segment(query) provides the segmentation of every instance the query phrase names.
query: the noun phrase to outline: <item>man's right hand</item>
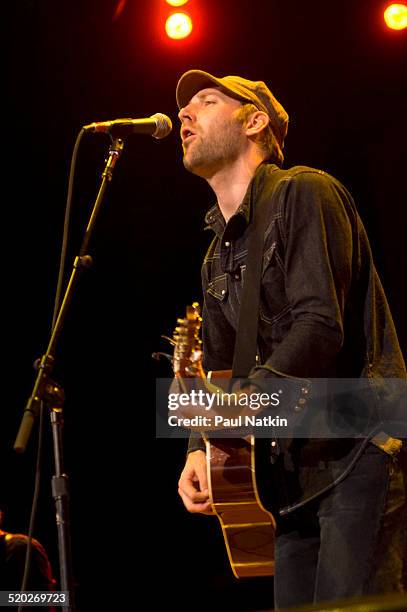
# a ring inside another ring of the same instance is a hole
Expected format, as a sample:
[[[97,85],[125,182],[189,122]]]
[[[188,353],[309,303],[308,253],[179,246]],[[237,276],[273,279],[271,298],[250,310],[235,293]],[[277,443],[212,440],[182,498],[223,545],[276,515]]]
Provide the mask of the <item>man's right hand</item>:
[[[211,514],[213,513],[209,496],[209,492],[207,480],[206,463],[206,458],[205,453],[201,450],[189,452],[185,466],[181,474],[178,485],[178,491],[187,510],[192,513],[198,513]]]

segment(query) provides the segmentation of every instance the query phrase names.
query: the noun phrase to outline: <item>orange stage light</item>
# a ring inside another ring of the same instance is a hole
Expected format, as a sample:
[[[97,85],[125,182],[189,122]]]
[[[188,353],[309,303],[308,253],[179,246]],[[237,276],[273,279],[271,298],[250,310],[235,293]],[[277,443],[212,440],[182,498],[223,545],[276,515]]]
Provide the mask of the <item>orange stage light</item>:
[[[166,0],[166,2],[170,5],[175,7],[179,7],[187,3],[189,1],[187,0]]]
[[[182,39],[188,37],[192,31],[193,25],[190,16],[185,13],[172,13],[168,18],[165,25],[165,29],[168,36],[173,39]]]
[[[403,4],[390,4],[386,9],[384,13],[384,19],[387,26],[391,29],[397,30],[401,30],[407,28],[407,5]]]

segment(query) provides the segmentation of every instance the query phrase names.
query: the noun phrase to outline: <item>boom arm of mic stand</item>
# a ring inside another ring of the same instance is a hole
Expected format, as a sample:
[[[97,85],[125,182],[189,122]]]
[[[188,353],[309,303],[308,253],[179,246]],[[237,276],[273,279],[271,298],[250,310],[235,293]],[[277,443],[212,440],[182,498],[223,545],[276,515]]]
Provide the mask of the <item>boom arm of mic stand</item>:
[[[35,420],[39,413],[39,408],[44,396],[44,391],[49,375],[53,369],[55,349],[69,306],[78,277],[81,270],[90,266],[92,262],[91,258],[86,253],[95,223],[107,185],[112,179],[113,171],[123,149],[123,140],[115,138],[109,150],[109,155],[102,176],[102,181],[85,233],[79,254],[75,259],[72,271],[46,352],[39,362],[37,376],[32,393],[26,405],[14,445],[14,451],[21,453],[25,451]]]

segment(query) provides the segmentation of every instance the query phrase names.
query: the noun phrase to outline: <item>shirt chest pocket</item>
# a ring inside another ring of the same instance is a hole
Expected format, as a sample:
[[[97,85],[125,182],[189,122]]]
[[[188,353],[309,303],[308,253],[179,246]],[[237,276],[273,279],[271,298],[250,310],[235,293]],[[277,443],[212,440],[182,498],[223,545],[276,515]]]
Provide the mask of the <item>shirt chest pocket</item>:
[[[226,273],[212,279],[208,284],[207,288],[207,292],[221,302],[225,301],[228,295],[228,279]]]
[[[262,269],[262,277],[265,273],[265,272],[270,265],[275,265],[276,263],[276,242],[273,242],[268,249],[264,252],[263,256]]]
[[[263,277],[267,269],[270,265],[274,265],[276,242],[273,242],[271,246],[265,251],[263,255],[262,268],[262,275]],[[233,277],[237,280],[241,280],[243,284],[246,275],[247,265],[245,263],[240,265],[240,271]]]

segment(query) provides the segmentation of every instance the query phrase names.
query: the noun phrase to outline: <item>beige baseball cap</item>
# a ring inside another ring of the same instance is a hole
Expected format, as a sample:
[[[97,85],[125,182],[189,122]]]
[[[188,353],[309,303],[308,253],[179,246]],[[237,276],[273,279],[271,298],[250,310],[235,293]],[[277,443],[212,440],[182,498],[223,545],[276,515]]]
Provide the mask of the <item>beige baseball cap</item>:
[[[284,139],[287,133],[289,116],[283,107],[277,100],[263,81],[253,81],[237,76],[216,77],[204,71],[194,69],[186,72],[182,75],[177,84],[176,93],[177,104],[180,109],[187,105],[193,96],[202,89],[216,85],[220,87],[228,94],[235,98],[253,103],[258,109],[265,112],[270,117],[270,125],[277,140],[282,149],[284,145]]]

